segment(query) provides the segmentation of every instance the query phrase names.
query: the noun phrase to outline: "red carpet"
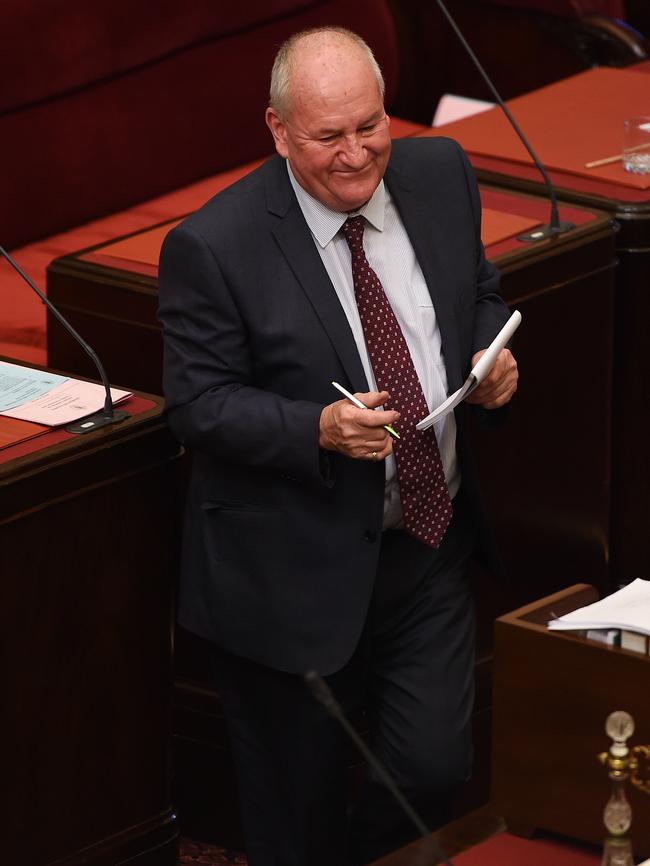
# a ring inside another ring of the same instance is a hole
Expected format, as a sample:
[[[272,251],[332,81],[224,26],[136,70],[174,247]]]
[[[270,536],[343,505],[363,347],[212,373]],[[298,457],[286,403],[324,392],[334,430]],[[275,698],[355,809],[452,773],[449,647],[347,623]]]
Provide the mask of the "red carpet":
[[[524,864],[528,866],[601,866],[602,852],[598,847],[540,834],[540,838],[530,839],[521,838],[504,831],[458,855],[454,859],[455,866],[520,866]]]
[[[520,838],[503,831],[453,858],[453,862],[458,866],[486,866],[486,864],[498,864],[498,866],[551,866],[599,866],[601,859],[601,852],[597,847],[562,839],[542,838],[531,840]],[[180,849],[179,866],[190,866],[195,863],[204,866],[246,866],[246,860],[243,854],[205,843],[198,843],[188,839],[181,839]]]
[[[224,849],[210,844],[198,842],[182,838],[180,844],[180,848],[178,866],[192,866],[192,864],[201,864],[201,866],[246,866],[246,859],[241,853]]]

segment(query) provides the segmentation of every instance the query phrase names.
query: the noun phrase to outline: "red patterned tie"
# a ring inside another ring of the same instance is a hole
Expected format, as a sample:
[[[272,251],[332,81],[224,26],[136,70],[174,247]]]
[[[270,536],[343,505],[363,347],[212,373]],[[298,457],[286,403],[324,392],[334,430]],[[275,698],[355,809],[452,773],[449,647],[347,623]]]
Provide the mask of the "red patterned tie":
[[[434,548],[439,546],[452,516],[452,508],[434,430],[418,431],[415,426],[429,411],[406,341],[379,279],[367,260],[363,248],[364,216],[347,218],[343,231],[351,252],[352,273],[357,305],[372,366],[379,390],[387,390],[391,395],[386,407],[401,412],[398,426],[401,439],[393,442],[396,459],[404,524],[408,532]]]

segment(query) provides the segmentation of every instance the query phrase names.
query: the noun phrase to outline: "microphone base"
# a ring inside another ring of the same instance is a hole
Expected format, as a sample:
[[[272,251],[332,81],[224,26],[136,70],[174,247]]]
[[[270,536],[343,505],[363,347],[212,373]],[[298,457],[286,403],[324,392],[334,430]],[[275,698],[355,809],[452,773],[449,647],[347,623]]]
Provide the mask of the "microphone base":
[[[102,412],[86,417],[64,427],[65,431],[81,435],[92,432],[101,428],[118,423],[130,417],[130,413],[123,411],[116,411],[109,417],[105,416]]]
[[[517,240],[526,243],[534,243],[567,233],[575,228],[575,224],[568,222],[560,222],[558,226],[552,226],[549,224],[537,227],[528,232],[518,235]]]

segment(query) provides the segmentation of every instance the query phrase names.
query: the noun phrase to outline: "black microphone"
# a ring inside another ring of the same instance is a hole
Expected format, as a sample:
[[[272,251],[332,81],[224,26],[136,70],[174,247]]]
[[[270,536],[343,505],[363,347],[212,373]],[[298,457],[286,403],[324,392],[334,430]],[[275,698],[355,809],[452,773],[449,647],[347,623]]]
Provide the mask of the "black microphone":
[[[349,721],[328,685],[316,671],[310,670],[303,675],[305,681],[315,699],[319,701],[330,715],[338,721],[373,770],[398,803],[404,813],[413,824],[425,842],[421,862],[423,866],[427,860],[432,864],[443,863],[447,866],[453,866],[437,841],[401,792],[386,769],[376,757],[368,748]],[[429,856],[436,858],[429,861]]]
[[[66,431],[82,434],[88,433],[105,426],[120,422],[131,416],[129,412],[121,411],[114,411],[109,382],[104,369],[98,357],[94,351],[85,341],[45,295],[24,272],[11,256],[0,245],[0,255],[4,257],[14,269],[33,290],[66,330],[81,346],[91,358],[96,366],[106,393],[104,407],[102,411],[65,427]]]
[[[524,135],[493,83],[469,45],[455,21],[441,0],[436,0],[437,4],[493,95],[498,104],[525,147],[543,178],[549,194],[551,205],[550,220],[549,224],[537,227],[528,232],[519,235],[517,239],[524,242],[536,242],[568,232],[576,226],[572,223],[560,221],[558,211],[555,189],[544,167]]]

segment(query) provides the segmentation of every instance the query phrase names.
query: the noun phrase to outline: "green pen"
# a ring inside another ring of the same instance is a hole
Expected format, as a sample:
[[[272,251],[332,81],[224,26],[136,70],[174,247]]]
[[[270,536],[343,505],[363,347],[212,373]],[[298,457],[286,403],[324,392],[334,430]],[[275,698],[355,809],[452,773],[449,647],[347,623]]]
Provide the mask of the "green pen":
[[[365,406],[362,402],[338,383],[332,380],[332,385],[345,397],[353,403],[358,408],[363,409],[367,409],[370,407]],[[395,439],[401,439],[400,435],[389,425],[382,425],[385,430]]]

